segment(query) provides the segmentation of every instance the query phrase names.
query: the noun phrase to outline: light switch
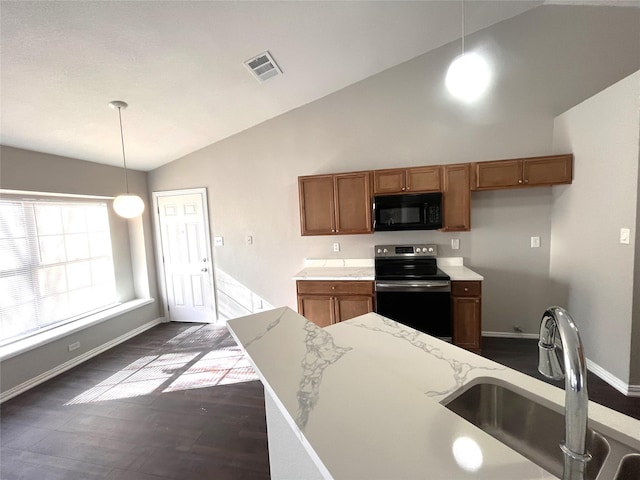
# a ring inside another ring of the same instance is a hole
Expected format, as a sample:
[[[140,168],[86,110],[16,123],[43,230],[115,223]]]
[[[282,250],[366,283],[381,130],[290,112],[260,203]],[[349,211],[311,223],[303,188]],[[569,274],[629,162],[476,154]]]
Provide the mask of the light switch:
[[[620,241],[619,239],[620,244],[629,244],[630,242],[630,229],[628,228],[621,228],[620,231]]]
[[[532,236],[531,239],[531,248],[539,248],[540,246],[540,237],[538,236]]]
[[[460,248],[460,244],[459,239],[452,239],[451,242],[451,248],[454,250],[456,250]]]
[[[251,235],[247,235],[246,238],[246,245],[252,245],[253,243],[253,237]]]

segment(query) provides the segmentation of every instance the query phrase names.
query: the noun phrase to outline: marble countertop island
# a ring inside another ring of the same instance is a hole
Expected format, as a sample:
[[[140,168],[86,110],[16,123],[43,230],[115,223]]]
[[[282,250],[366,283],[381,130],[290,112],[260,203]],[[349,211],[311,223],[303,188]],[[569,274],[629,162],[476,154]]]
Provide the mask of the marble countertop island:
[[[322,329],[285,307],[229,321],[228,328],[253,364],[265,387],[265,398],[271,398],[291,432],[320,473],[314,478],[357,479],[516,479],[550,479],[554,476],[446,408],[443,403],[460,389],[488,379],[508,384],[516,389],[532,392],[550,405],[564,405],[564,391],[467,351],[372,313]],[[640,421],[591,402],[589,406],[590,418],[640,446]],[[292,476],[274,474],[274,459],[281,450],[272,445],[272,435],[269,431],[270,451],[273,478]],[[461,439],[465,439],[462,453],[455,450]],[[268,428],[270,415],[267,409]]]

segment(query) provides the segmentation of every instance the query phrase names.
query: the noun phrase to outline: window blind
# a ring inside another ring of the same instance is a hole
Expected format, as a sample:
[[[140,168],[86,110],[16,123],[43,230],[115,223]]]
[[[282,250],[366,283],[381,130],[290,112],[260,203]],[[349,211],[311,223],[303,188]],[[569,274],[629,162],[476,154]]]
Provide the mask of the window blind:
[[[79,318],[116,303],[116,294],[110,230],[107,205],[103,202],[44,200],[29,200],[1,198],[0,206],[0,343],[5,343]]]

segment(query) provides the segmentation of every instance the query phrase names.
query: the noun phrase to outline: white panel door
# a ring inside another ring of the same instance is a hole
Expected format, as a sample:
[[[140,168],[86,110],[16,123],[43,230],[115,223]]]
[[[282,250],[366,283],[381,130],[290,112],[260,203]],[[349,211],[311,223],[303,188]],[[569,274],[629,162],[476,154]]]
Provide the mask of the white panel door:
[[[205,213],[205,193],[158,195],[157,200],[163,267],[167,300],[170,320],[190,322],[215,322],[215,307],[213,283],[213,268],[209,252],[211,251],[207,236],[208,225]]]

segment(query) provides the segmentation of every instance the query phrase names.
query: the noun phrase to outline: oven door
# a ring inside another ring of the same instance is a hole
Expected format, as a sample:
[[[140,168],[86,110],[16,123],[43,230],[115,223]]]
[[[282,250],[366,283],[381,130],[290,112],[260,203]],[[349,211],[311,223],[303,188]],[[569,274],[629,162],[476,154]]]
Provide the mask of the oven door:
[[[411,327],[422,332],[450,341],[452,337],[451,305],[450,292],[450,281],[376,281],[375,285],[376,305],[376,313]]]

